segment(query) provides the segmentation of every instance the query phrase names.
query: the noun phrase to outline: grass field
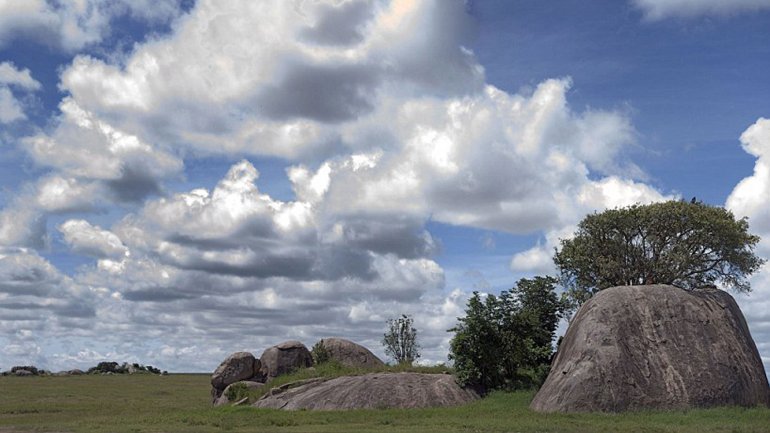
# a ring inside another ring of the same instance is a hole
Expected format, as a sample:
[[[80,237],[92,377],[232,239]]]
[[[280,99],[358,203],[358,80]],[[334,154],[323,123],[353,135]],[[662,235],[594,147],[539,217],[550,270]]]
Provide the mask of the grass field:
[[[619,415],[607,414],[537,414],[527,409],[532,393],[498,393],[465,407],[415,410],[371,410],[320,412],[301,411],[289,412],[241,407],[212,408],[210,404],[208,375],[130,376],[0,377],[0,432],[210,432],[548,432],[690,432],[697,433],[720,432],[770,432],[770,409],[729,408],[680,412],[644,412]]]

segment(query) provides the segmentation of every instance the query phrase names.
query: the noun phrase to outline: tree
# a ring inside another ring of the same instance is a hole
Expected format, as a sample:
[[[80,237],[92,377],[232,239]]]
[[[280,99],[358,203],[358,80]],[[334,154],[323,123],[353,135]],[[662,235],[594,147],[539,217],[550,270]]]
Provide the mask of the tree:
[[[485,392],[494,389],[512,389],[529,388],[540,385],[547,375],[553,350],[552,343],[557,326],[565,308],[555,292],[556,277],[536,277],[532,279],[522,279],[509,291],[502,291],[499,296],[491,295],[482,296],[476,291],[468,302],[465,317],[458,318],[459,324],[448,332],[456,332],[450,344],[449,359],[453,361],[457,377],[462,384],[476,387]]]
[[[554,261],[560,271],[562,281],[575,305],[581,304],[597,291],[614,286],[646,284],[669,284],[688,290],[720,283],[739,292],[749,292],[750,286],[747,277],[760,268],[765,261],[754,254],[754,248],[760,237],[750,234],[747,218],[738,219],[728,210],[693,200],[689,202],[672,201],[607,210],[586,216],[580,223],[573,239],[561,240],[561,248],[556,251]]]
[[[319,365],[327,362],[331,360],[331,355],[326,348],[323,339],[317,342],[311,349],[311,355],[314,361],[314,365]]]
[[[403,315],[401,317],[387,320],[387,331],[384,335],[382,342],[385,348],[385,353],[399,364],[413,365],[411,364],[420,357],[419,348],[417,341],[417,331],[413,326],[413,320],[411,316]]]

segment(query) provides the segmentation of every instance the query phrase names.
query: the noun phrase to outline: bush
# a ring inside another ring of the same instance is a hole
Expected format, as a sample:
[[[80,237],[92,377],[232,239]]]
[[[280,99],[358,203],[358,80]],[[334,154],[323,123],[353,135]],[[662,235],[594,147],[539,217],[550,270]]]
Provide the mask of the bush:
[[[331,359],[331,355],[324,345],[322,340],[320,340],[312,347],[311,354],[315,365],[319,365],[327,362]]]
[[[496,389],[511,390],[538,387],[547,376],[553,350],[552,343],[557,325],[565,309],[564,304],[555,293],[556,278],[550,277],[536,277],[532,279],[522,279],[509,291],[504,291],[498,296],[489,294],[484,298],[476,291],[468,302],[465,316],[456,327],[448,330],[456,334],[451,341],[449,359],[453,360],[458,379],[461,384],[475,387],[484,393]]]

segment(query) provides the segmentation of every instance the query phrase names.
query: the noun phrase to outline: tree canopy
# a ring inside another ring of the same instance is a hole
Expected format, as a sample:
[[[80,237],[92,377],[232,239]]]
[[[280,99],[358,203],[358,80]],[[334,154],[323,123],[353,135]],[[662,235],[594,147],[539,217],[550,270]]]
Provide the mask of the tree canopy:
[[[749,233],[749,224],[746,218],[736,219],[731,212],[721,207],[711,206],[693,199],[689,202],[672,201],[614,209],[588,215],[580,223],[573,239],[562,240],[553,260],[561,272],[562,282],[568,289],[572,300],[580,304],[597,291],[614,286],[645,284],[669,284],[689,290],[718,283],[740,292],[750,292],[748,276],[759,269],[765,261],[753,252],[760,238]]]
[[[468,302],[465,317],[459,319],[459,324],[448,332],[456,332],[451,342],[449,358],[453,361],[458,380],[463,384],[477,387],[482,390],[530,388],[539,385],[547,375],[553,350],[552,345],[554,334],[563,311],[563,305],[554,290],[557,280],[552,277],[536,277],[532,279],[522,279],[509,291],[502,291],[499,296],[490,294],[483,297],[476,291]]]

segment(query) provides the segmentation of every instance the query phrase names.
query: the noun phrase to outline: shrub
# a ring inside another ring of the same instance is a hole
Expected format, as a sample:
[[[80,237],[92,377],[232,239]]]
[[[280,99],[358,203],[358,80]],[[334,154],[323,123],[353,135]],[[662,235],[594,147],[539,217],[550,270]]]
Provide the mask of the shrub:
[[[327,362],[331,359],[331,355],[324,345],[322,340],[320,340],[312,347],[311,354],[315,365],[319,365]]]
[[[468,302],[465,317],[459,319],[459,324],[448,331],[456,333],[451,341],[449,359],[453,360],[458,379],[461,384],[475,387],[484,392],[499,389],[509,390],[538,387],[547,376],[552,352],[552,343],[556,328],[564,310],[564,304],[555,293],[556,278],[550,277],[536,277],[532,279],[522,279],[509,291],[504,291],[498,296],[489,294],[484,298],[476,291]]]

